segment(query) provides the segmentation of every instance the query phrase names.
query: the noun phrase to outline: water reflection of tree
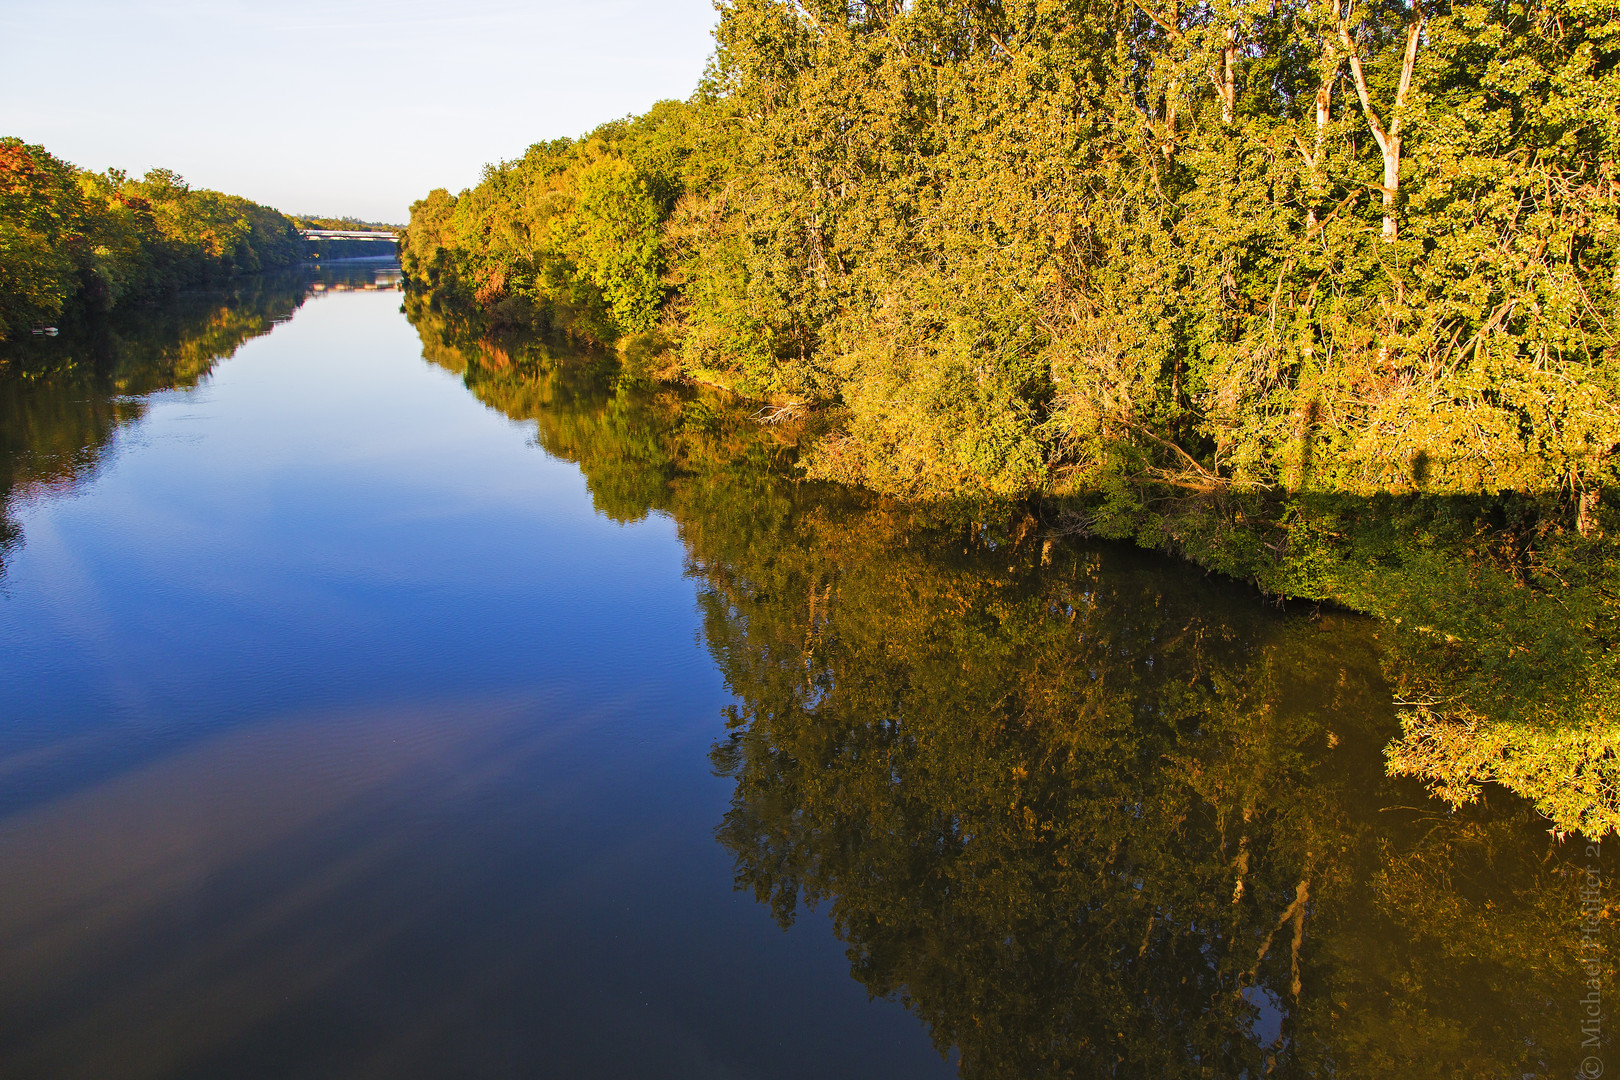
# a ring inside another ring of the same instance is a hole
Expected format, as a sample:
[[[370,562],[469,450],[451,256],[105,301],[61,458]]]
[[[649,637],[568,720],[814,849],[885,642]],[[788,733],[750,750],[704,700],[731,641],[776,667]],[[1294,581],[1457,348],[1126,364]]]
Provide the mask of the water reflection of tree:
[[[0,352],[0,557],[22,542],[21,530],[8,514],[15,500],[35,491],[70,490],[93,477],[120,427],[139,421],[147,412],[145,396],[159,390],[194,387],[247,340],[263,334],[295,311],[305,297],[306,279],[296,272],[244,278],[226,289],[188,295],[164,304],[122,310],[112,319],[81,322],[57,337],[10,342]]]
[[[1393,723],[1365,623],[1274,617],[1111,552],[1061,554],[1041,569],[1033,552],[1001,549],[961,565],[935,547],[867,542],[870,535],[847,519],[813,532],[796,572],[752,578],[735,559],[704,559],[708,640],[740,702],[714,763],[738,785],[720,837],[737,858],[738,880],[789,921],[798,903],[825,901],[859,978],[874,994],[900,994],[929,1024],[941,1048],[957,1047],[965,1076],[1434,1076],[1544,1073],[1569,1044],[1565,1005],[1576,985],[1570,880],[1524,814],[1466,819],[1396,809],[1422,798],[1384,779],[1377,751]],[[1260,1003],[1282,1010],[1279,1029],[1260,1017]]]
[[[718,838],[736,857],[737,881],[789,924],[803,905],[825,904],[863,986],[904,1000],[971,1077],[1244,1076],[1440,1077],[1553,1074],[1575,1056],[1579,903],[1570,847],[1556,844],[1527,806],[1497,792],[1488,805],[1447,813],[1410,782],[1388,779],[1379,751],[1397,732],[1380,629],[1368,619],[1266,609],[1248,592],[1129,550],[1048,545],[1017,515],[992,527],[933,521],[903,507],[785,478],[790,438],[703,394],[639,388],[533,343],[471,342],[471,331],[419,305],[413,313],[431,359],[460,372],[479,399],[513,417],[533,420],[546,451],[580,464],[600,510],[621,521],[666,511],[686,543],[710,649],[737,700],[712,759],[736,787]]]

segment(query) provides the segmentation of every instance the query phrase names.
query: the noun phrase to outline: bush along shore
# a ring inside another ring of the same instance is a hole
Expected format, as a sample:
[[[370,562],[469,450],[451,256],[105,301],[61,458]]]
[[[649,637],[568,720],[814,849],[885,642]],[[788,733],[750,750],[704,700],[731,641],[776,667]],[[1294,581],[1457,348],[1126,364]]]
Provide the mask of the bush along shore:
[[[722,5],[711,70],[694,96],[488,167],[479,185],[456,196],[436,189],[415,205],[400,248],[411,286],[431,304],[473,311],[487,327],[532,327],[617,349],[632,375],[713,383],[765,403],[761,417],[805,422],[799,462],[806,473],[911,500],[968,503],[1037,497],[1053,528],[1159,546],[1279,595],[1336,603],[1383,618],[1404,728],[1388,763],[1462,802],[1496,781],[1532,799],[1558,828],[1603,833],[1620,824],[1620,686],[1613,490],[1620,433],[1620,62],[1620,6],[1615,3],[1149,3],[839,4],[738,0]]]
[[[237,196],[193,189],[171,171],[156,168],[137,180],[116,169],[98,173],[76,168],[38,146],[0,137],[0,342],[24,337],[62,321],[78,321],[128,303],[260,271],[297,265],[304,259],[305,245],[293,220],[278,212]]]

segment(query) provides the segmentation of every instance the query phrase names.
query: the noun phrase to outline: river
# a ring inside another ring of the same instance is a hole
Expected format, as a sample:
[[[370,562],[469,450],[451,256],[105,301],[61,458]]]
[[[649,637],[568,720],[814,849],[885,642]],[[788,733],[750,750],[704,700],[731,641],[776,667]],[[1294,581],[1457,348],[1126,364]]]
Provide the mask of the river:
[[[1565,1075],[1581,1061],[1581,842],[1558,842],[1529,808],[1500,792],[1457,812],[1386,776],[1381,751],[1396,729],[1376,623],[1352,615],[1269,603],[1247,587],[1135,549],[1052,538],[1028,515],[957,519],[795,479],[791,432],[709,392],[636,384],[604,360],[535,342],[468,339],[447,316],[404,307],[392,273],[360,263],[187,301],[116,328],[39,343],[0,391],[0,1075],[18,1077],[1416,1077]]]

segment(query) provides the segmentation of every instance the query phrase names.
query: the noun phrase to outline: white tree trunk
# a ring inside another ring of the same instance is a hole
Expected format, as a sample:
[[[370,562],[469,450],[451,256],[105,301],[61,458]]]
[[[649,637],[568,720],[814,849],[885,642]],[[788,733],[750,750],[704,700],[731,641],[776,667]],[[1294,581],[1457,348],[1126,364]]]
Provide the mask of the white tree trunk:
[[[1402,142],[1400,127],[1426,15],[1414,1],[1415,19],[1408,27],[1401,77],[1388,129],[1382,123],[1373,104],[1359,55],[1359,42],[1353,39],[1350,32],[1353,4],[1351,0],[1338,18],[1338,30],[1341,43],[1347,51],[1350,66],[1365,118],[1383,156],[1382,200],[1384,208],[1382,238],[1386,243],[1397,239],[1396,201],[1399,187],[1399,172]]]

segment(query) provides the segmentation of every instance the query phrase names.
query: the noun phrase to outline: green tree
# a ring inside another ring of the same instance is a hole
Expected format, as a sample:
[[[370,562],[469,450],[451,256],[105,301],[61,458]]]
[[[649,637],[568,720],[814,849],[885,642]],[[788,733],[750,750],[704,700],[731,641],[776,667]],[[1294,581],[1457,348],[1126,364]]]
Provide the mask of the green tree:
[[[0,339],[27,331],[30,326],[55,320],[78,286],[78,267],[72,247],[86,209],[72,168],[39,148],[8,137],[0,140]]]
[[[303,243],[291,219],[240,197],[191,188],[171,170],[155,169],[134,181],[119,169],[97,174],[77,169],[37,147],[7,137],[0,140],[0,340],[16,335],[34,324],[107,311],[122,302],[245,274],[298,264],[303,258]]]
[[[655,326],[662,295],[658,208],[645,182],[630,163],[619,157],[605,157],[579,170],[573,242],[574,258],[601,290],[617,325],[629,333],[645,332]]]

